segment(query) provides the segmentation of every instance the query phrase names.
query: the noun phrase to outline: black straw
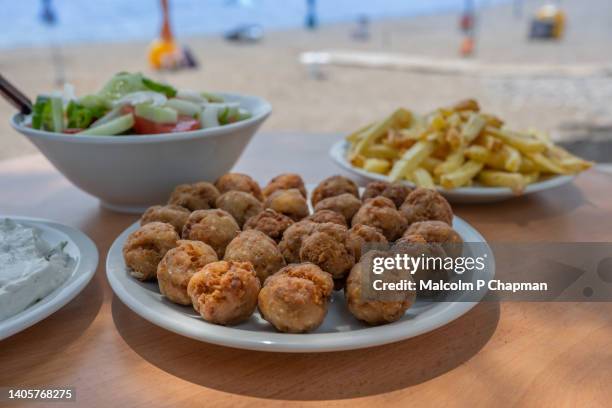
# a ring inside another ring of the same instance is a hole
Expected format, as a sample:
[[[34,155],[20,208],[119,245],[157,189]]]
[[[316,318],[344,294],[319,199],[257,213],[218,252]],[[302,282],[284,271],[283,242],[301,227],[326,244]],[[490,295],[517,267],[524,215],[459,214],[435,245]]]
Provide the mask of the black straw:
[[[23,114],[28,114],[32,112],[32,103],[28,97],[26,96],[14,86],[0,74],[0,94],[16,108]]]

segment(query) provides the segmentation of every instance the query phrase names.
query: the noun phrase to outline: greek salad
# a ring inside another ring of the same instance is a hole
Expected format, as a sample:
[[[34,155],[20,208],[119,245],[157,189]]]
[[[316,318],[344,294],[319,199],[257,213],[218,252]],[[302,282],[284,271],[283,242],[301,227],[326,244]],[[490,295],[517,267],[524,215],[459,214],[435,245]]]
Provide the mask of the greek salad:
[[[235,102],[226,102],[221,96],[209,93],[178,89],[166,84],[155,81],[139,73],[122,72],[113,76],[99,92],[77,98],[71,86],[67,86],[62,94],[39,95],[36,100],[32,112],[26,119],[28,125],[35,129],[61,133],[88,135],[146,135],[190,131],[221,126],[251,118],[252,114]]]

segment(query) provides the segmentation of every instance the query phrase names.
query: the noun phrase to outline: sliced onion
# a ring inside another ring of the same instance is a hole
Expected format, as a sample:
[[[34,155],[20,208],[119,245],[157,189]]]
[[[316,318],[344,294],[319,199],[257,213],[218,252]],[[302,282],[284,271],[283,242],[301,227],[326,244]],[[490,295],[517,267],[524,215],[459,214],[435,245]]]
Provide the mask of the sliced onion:
[[[223,102],[221,103],[208,103],[203,106],[208,107],[213,107],[218,109],[233,108],[239,108],[241,103],[237,102]]]
[[[89,128],[93,128],[99,126],[108,122],[120,116],[121,114],[122,106],[116,106],[116,107],[112,109],[103,116],[92,123],[89,127]]]
[[[149,103],[154,106],[161,106],[165,104],[167,100],[166,96],[160,93],[151,91],[136,91],[128,94],[113,102],[113,106],[117,107],[127,105],[132,105],[132,106],[143,103]]]
[[[184,100],[197,103],[198,104],[204,104],[208,103],[207,99],[205,98],[199,93],[195,91],[191,90],[185,90],[179,89],[175,97]]]

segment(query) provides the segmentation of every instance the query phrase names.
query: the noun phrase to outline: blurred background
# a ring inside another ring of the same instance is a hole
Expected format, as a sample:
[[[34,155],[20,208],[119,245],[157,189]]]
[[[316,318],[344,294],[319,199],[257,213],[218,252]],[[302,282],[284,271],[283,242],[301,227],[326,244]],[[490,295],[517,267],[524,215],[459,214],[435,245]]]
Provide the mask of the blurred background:
[[[574,144],[605,143],[612,133],[612,3],[608,0],[568,0],[560,1],[511,0],[169,0],[165,21],[160,0],[108,0],[100,2],[37,0],[0,0],[0,72],[31,97],[63,87],[66,82],[75,86],[77,95],[96,91],[117,71],[140,71],[183,88],[211,91],[225,90],[259,95],[271,101],[275,111],[262,130],[331,133],[347,133],[402,106],[421,113],[468,97],[478,99],[485,111],[497,114],[516,128],[537,127],[551,132],[555,138]],[[9,104],[0,101],[0,159],[32,153],[35,149],[7,123],[14,110]],[[161,44],[169,32],[180,48],[183,60],[176,64],[160,63]],[[606,148],[588,148],[586,154],[608,155]]]

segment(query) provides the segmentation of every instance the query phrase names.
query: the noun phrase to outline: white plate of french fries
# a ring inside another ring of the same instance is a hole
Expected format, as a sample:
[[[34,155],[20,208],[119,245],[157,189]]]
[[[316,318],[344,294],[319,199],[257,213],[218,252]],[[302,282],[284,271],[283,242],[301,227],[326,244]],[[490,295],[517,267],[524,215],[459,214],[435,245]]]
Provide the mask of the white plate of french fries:
[[[493,115],[481,112],[476,101],[466,100],[448,108],[441,108],[425,115],[418,115],[401,107],[382,121],[374,122],[356,131],[334,145],[330,152],[332,159],[342,167],[365,181],[379,180],[386,181],[400,181],[412,186],[435,188],[452,202],[492,202],[549,189],[571,182],[576,174],[591,167],[592,163],[575,156],[553,143],[546,133],[532,129],[522,132],[509,129],[502,120]]]

